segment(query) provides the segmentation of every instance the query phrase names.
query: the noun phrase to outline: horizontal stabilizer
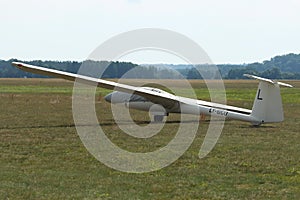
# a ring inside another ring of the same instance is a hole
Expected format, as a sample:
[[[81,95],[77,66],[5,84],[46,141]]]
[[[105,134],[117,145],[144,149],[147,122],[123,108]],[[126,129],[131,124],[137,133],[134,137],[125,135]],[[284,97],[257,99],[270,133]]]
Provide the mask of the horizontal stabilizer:
[[[293,87],[292,85],[280,82],[274,81],[273,80],[260,77],[254,75],[244,74],[245,77],[256,79],[260,81],[266,82],[271,84],[275,84],[273,85],[277,84],[283,86],[292,88]]]
[[[283,86],[292,88],[293,86],[292,85],[280,82],[277,82],[277,84]]]

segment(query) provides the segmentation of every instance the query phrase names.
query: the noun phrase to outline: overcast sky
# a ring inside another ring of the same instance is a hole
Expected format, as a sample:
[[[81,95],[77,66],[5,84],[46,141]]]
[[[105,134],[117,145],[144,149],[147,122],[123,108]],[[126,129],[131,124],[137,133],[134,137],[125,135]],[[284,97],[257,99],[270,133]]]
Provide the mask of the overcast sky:
[[[83,1],[71,0],[18,0],[0,0],[0,59],[18,58],[24,60],[85,60],[93,50],[104,41],[120,33],[140,28],[161,28],[175,31],[185,35],[199,44],[208,54],[214,63],[246,63],[268,59],[276,55],[291,53],[300,53],[300,0],[183,0],[87,0]],[[180,63],[181,61],[173,56],[164,55],[160,53],[146,52],[129,56],[123,59],[138,63]]]

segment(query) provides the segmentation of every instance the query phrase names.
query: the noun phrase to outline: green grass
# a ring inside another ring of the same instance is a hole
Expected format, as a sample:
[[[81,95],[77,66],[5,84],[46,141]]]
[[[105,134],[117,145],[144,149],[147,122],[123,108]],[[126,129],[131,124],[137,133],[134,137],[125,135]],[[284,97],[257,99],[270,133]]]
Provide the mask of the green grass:
[[[187,152],[179,159],[171,165],[159,171],[142,174],[130,174],[117,171],[109,168],[95,159],[84,147],[77,134],[72,115],[72,83],[53,79],[0,79],[0,148],[1,152],[0,161],[0,199],[300,199],[300,132],[300,81],[289,82],[296,87],[292,89],[282,88],[282,92],[285,114],[285,122],[277,124],[268,124],[258,128],[253,128],[247,123],[231,120],[227,120],[220,139],[211,153],[204,159],[198,159],[198,153],[207,129],[209,122],[202,122],[195,140]],[[164,145],[171,140],[178,125],[177,123],[167,123],[161,133],[148,140],[136,139],[123,134],[113,120],[110,111],[110,105],[101,99],[109,90],[97,90],[96,105],[101,125],[111,140],[122,148],[138,152],[145,152],[152,151]],[[257,85],[257,81],[225,81],[228,102],[233,105],[250,108],[255,95]],[[199,81],[191,81],[199,99],[209,99],[209,94],[203,82]],[[142,125],[150,119],[144,112],[131,111],[133,118]],[[178,115],[170,115],[167,120],[171,122],[178,120]],[[174,80],[174,86],[185,92],[178,82]],[[128,80],[129,83],[135,84],[135,81]]]

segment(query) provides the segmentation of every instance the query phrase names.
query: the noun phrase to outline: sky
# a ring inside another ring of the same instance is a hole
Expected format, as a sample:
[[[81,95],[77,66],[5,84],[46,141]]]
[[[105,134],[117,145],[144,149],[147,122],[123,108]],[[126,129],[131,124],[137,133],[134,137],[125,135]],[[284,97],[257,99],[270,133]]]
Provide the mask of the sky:
[[[143,28],[158,28],[171,30],[182,34],[193,40],[203,48],[215,64],[239,64],[267,60],[274,56],[290,53],[300,53],[300,11],[300,0],[179,0],[87,0],[83,1],[75,0],[25,0],[0,0],[0,59],[6,60],[12,58],[23,60],[74,60],[81,61],[86,59],[97,46],[114,36],[127,31]],[[165,53],[148,51],[144,51],[121,58],[123,60],[138,63],[184,63],[184,61],[174,56]]]

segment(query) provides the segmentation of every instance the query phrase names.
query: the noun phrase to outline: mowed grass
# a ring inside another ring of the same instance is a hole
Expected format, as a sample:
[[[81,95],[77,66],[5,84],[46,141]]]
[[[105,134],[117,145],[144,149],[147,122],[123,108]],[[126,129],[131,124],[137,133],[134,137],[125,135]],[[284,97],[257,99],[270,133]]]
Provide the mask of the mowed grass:
[[[244,122],[227,120],[221,136],[216,146],[210,154],[202,160],[197,157],[209,124],[208,120],[201,123],[195,140],[187,152],[170,166],[158,171],[141,174],[133,174],[116,171],[99,162],[86,150],[77,134],[72,115],[72,97],[73,83],[56,79],[0,79],[0,161],[0,199],[300,199],[300,81],[289,81],[295,88],[282,88],[282,92],[285,114],[285,122],[277,124],[266,124],[259,128],[255,128]],[[156,150],[171,141],[178,128],[179,115],[170,115],[165,126],[159,134],[149,139],[139,139],[133,138],[123,133],[112,118],[110,105],[103,100],[103,96],[110,91],[97,88],[96,99],[96,107],[100,125],[112,141],[119,146],[134,152],[146,152]],[[257,81],[230,81],[225,81],[228,104],[251,108],[257,87]],[[190,81],[198,98],[210,100],[209,93],[204,82],[200,81]],[[138,124],[142,126],[147,125],[149,118],[148,113],[137,111],[131,111],[131,115]],[[125,80],[129,84],[138,85],[149,82],[149,80]],[[173,81],[172,85],[181,92],[189,94],[181,86],[180,81]],[[163,81],[157,84],[164,85]]]

